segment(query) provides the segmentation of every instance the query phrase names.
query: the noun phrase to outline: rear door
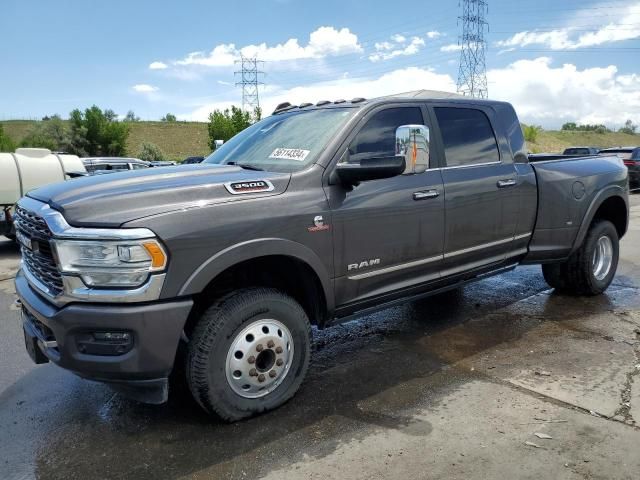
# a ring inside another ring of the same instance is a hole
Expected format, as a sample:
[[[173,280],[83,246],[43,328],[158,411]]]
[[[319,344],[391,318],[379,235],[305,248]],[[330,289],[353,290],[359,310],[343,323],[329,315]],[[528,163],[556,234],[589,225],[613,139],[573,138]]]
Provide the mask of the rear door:
[[[496,134],[492,125],[493,109],[476,106],[463,106],[448,104],[440,106],[436,104],[434,110],[442,145],[440,153],[445,196],[445,223],[443,276],[461,272],[504,260],[512,247],[518,212],[518,176],[511,157],[501,155]]]

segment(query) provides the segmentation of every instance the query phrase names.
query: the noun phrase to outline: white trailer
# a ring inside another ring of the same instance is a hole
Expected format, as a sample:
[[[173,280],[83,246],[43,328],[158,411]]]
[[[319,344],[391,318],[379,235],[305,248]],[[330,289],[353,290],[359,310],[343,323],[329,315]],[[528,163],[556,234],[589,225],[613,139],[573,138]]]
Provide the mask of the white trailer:
[[[12,213],[14,204],[30,190],[52,183],[63,181],[82,174],[86,174],[86,170],[81,160],[75,155],[60,154],[52,153],[49,149],[29,148],[20,148],[14,153],[0,153],[0,235],[13,236]]]

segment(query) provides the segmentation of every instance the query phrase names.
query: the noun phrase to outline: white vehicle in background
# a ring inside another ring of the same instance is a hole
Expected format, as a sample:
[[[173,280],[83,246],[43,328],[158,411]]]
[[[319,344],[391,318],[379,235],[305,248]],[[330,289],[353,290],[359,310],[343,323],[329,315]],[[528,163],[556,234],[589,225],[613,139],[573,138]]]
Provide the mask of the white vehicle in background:
[[[10,238],[14,238],[14,230],[12,218],[13,208],[16,202],[29,191],[48,184],[62,181],[79,176],[86,175],[86,170],[81,160],[75,155],[60,154],[54,153],[47,149],[35,148],[20,148],[14,153],[0,153],[0,235],[4,235]]]

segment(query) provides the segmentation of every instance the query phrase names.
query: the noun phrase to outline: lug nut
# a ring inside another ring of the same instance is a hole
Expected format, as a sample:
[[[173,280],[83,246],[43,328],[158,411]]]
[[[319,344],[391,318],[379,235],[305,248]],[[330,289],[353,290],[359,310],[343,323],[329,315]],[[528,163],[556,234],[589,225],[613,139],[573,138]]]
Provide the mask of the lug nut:
[[[250,356],[248,359],[248,363],[250,364],[254,364],[256,360],[255,356]]]
[[[271,370],[269,373],[269,375],[271,378],[275,378],[276,376],[276,374],[275,370]]]
[[[275,350],[277,354],[281,354],[283,352],[283,348],[280,346],[278,346]]]
[[[256,347],[256,351],[259,352],[261,352],[264,348],[262,344],[258,344]]]
[[[268,341],[267,347],[271,349],[272,348],[275,346],[275,342],[273,340],[269,340],[269,343]]]
[[[254,377],[258,375],[257,372],[258,371],[254,368],[255,369],[251,369],[249,373],[250,376]]]
[[[265,375],[261,374],[258,377],[258,381],[260,382],[264,382],[265,380]]]
[[[278,359],[276,362],[277,367],[278,366],[282,366],[284,362],[282,359]]]

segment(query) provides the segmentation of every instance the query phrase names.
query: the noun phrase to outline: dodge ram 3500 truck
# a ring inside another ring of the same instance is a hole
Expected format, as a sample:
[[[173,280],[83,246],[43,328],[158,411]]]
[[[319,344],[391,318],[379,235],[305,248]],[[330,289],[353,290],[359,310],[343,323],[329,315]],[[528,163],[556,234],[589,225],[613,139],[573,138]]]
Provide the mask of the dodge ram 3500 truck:
[[[528,161],[519,121],[510,104],[419,91],[391,97],[280,106],[268,117],[248,128],[215,151],[203,164],[149,169],[82,179],[40,188],[20,200],[16,213],[18,239],[22,246],[22,268],[16,278],[27,349],[36,363],[50,361],[83,377],[112,384],[146,402],[165,402],[171,373],[182,372],[196,401],[206,410],[232,422],[276,407],[291,398],[301,385],[309,364],[312,325],[322,328],[355,315],[449,289],[525,264],[539,264],[549,285],[569,294],[597,295],[611,284],[618,262],[618,242],[628,229],[628,171],[617,156]]]

